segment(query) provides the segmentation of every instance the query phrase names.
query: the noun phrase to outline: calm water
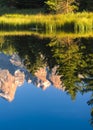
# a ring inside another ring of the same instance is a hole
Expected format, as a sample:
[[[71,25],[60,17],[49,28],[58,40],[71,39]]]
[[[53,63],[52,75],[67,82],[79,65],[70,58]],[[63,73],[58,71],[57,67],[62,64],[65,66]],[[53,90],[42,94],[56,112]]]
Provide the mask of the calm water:
[[[51,38],[45,37],[47,38],[37,36],[36,34],[31,36],[1,36],[0,39],[0,82],[0,92],[1,96],[0,101],[0,130],[12,129],[15,130],[46,130],[66,130],[70,129],[74,130],[92,130],[93,120],[93,38],[77,38],[65,37],[59,38],[55,37]]]

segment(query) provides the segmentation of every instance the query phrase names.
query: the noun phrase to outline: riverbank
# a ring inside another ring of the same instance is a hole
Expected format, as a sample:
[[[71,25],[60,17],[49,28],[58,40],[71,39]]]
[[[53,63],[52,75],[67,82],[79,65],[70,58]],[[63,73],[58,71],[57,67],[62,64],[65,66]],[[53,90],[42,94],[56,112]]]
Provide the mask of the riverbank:
[[[35,15],[33,14],[16,14],[18,13],[12,14],[4,14],[1,16],[0,17],[0,30],[6,30],[6,31],[10,30],[21,31],[25,30],[30,31],[38,31],[53,32],[57,30],[58,31],[73,32],[77,33],[80,32],[84,33],[82,32],[88,32],[93,30],[93,13],[90,13],[84,12],[82,13],[74,13],[62,14],[54,15],[48,14],[50,15],[44,14],[40,14],[40,13]]]

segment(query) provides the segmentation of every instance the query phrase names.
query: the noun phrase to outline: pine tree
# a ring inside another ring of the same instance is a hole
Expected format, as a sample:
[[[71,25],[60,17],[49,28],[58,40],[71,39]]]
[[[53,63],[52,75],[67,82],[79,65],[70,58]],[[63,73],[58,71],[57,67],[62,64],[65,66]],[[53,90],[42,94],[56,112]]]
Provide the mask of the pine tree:
[[[76,0],[47,0],[45,3],[47,6],[48,11],[58,13],[67,13],[72,12],[78,9],[77,7],[77,3]]]

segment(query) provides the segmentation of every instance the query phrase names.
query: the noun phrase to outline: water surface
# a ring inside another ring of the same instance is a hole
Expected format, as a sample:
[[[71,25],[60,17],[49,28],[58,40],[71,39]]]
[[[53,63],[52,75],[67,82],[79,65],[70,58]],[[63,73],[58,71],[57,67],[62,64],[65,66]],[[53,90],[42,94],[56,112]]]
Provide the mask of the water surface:
[[[0,93],[2,94],[0,100],[1,107],[0,108],[0,126],[1,130],[11,129],[18,130],[22,129],[23,130],[35,130],[39,129],[41,130],[45,129],[45,130],[49,129],[60,130],[64,129],[65,130],[71,129],[81,130],[85,129],[88,130],[92,130],[93,120],[93,110],[92,106],[93,102],[93,59],[93,38],[80,38],[64,37],[60,38],[54,37],[41,37],[37,35],[32,35],[30,36],[1,36],[0,39],[0,74],[1,72],[0,78],[0,82],[3,82],[4,86],[0,88]],[[4,73],[8,76],[7,80],[3,77]],[[12,91],[11,86],[15,87]],[[7,90],[7,86],[10,88]],[[6,88],[4,91],[2,88]]]

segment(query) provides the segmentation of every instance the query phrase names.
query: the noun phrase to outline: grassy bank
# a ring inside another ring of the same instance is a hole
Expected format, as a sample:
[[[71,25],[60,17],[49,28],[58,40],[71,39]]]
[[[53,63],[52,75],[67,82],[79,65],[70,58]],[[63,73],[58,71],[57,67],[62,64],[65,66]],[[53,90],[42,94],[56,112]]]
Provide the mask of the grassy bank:
[[[93,30],[93,13],[88,13],[84,12],[82,13],[78,13],[74,14],[74,13],[67,14],[51,15],[47,15],[39,14],[35,15],[21,14],[5,14],[0,17],[0,30],[21,30],[36,31],[53,32],[59,31],[72,32],[78,33],[79,32],[89,32]]]

